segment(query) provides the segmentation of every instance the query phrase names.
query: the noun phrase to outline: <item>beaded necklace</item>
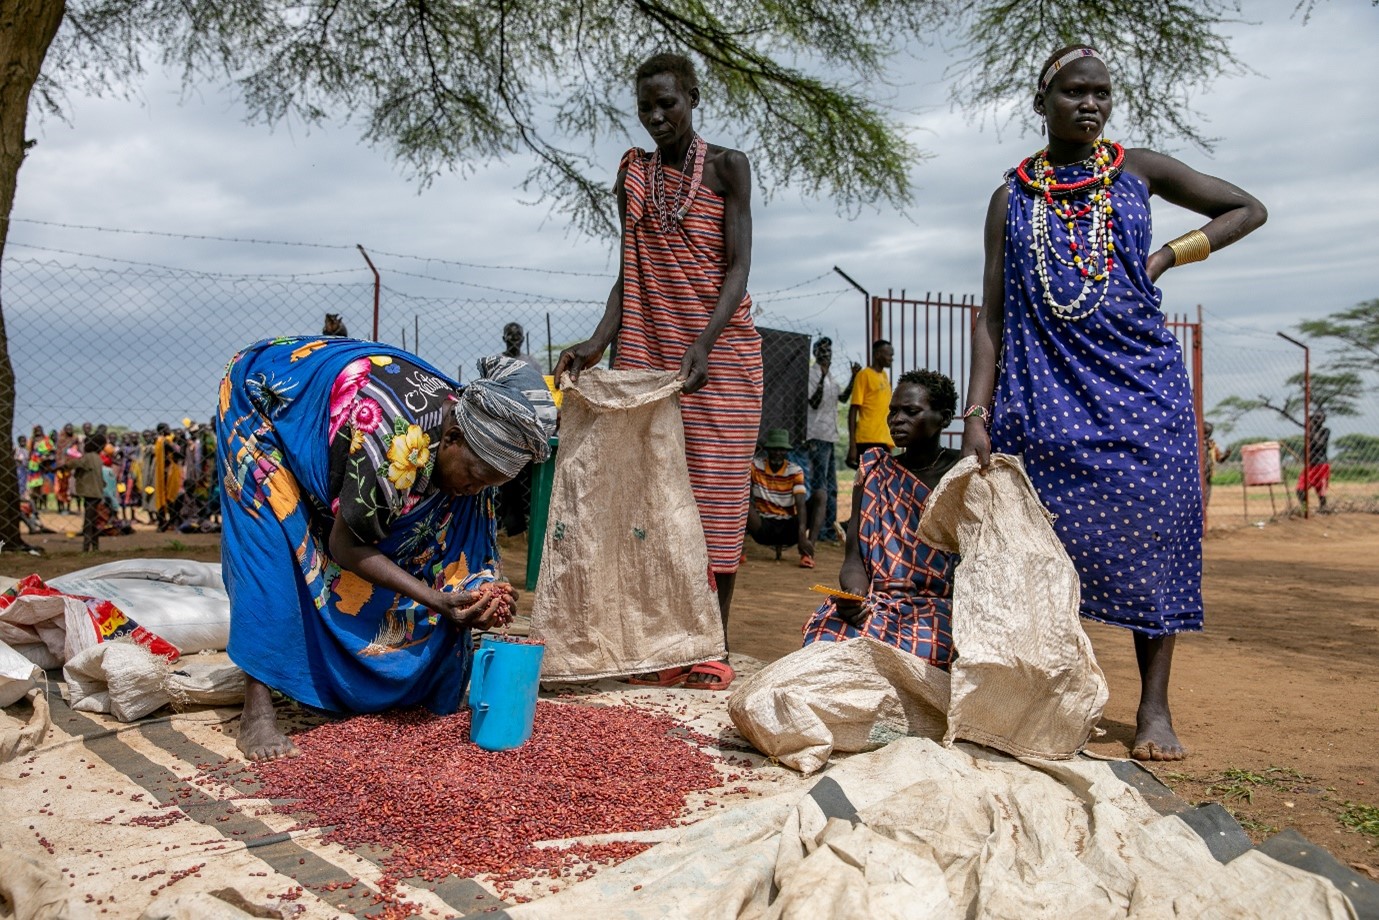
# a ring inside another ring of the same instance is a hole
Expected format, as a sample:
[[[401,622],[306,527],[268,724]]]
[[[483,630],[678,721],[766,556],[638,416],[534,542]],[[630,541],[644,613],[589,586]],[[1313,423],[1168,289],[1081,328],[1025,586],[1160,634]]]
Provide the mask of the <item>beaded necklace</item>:
[[[662,231],[668,234],[675,231],[688,213],[702,183],[703,170],[708,146],[704,139],[696,133],[691,141],[673,194],[668,199],[667,184],[660,147],[656,149],[651,158],[651,195],[653,210]]]
[[[1057,317],[1067,320],[1084,318],[1097,310],[1104,301],[1109,287],[1109,279],[1115,264],[1111,196],[1112,182],[1122,169],[1125,152],[1121,145],[1100,138],[1087,162],[1093,173],[1085,179],[1066,183],[1055,182],[1055,169],[1048,161],[1047,148],[1022,162],[1015,171],[1022,185],[1034,195],[1031,245],[1045,303]],[[1068,303],[1060,303],[1054,295],[1049,273],[1050,257],[1065,267],[1076,269],[1082,283],[1077,296]],[[1068,238],[1066,255],[1056,246],[1050,230],[1050,213],[1065,225]],[[1085,231],[1079,229],[1078,219],[1090,217],[1090,224]],[[1083,192],[1090,192],[1085,199],[1076,200]],[[1087,303],[1096,291],[1095,299]]]

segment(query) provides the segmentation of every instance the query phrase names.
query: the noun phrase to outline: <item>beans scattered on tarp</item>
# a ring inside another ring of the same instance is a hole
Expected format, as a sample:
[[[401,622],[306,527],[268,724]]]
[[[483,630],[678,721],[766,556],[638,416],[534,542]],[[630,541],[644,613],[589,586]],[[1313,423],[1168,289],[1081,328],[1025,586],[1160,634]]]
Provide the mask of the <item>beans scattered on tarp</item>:
[[[647,849],[646,843],[610,843],[538,848],[537,842],[601,834],[659,829],[672,826],[685,814],[688,794],[720,787],[724,778],[714,767],[719,761],[699,748],[715,740],[692,732],[671,718],[626,707],[596,707],[540,701],[531,740],[516,750],[488,753],[469,742],[469,713],[440,717],[422,710],[359,716],[314,727],[293,737],[302,755],[254,765],[228,761],[208,773],[228,782],[256,777],[261,785],[254,795],[275,802],[273,810],[298,817],[300,827],[329,828],[322,838],[348,847],[375,846],[387,850],[380,890],[391,895],[400,879],[487,876],[504,897],[513,897],[514,883],[540,876],[585,878],[596,872],[594,864],[620,862]]]

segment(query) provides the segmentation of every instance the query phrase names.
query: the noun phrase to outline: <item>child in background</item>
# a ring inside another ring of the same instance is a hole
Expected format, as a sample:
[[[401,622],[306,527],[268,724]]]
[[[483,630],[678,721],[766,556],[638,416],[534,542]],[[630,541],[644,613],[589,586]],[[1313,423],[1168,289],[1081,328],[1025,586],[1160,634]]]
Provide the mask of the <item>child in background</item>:
[[[107,440],[106,444],[99,454],[102,462],[103,488],[102,500],[111,511],[116,511],[119,507],[118,476],[117,472],[118,448],[112,441]]]
[[[99,534],[97,526],[98,508],[103,498],[104,486],[104,465],[100,456],[107,440],[103,435],[94,434],[86,438],[83,452],[79,458],[70,462],[68,466],[73,475],[73,495],[85,505],[82,531],[83,543],[83,552],[94,552],[99,550]]]

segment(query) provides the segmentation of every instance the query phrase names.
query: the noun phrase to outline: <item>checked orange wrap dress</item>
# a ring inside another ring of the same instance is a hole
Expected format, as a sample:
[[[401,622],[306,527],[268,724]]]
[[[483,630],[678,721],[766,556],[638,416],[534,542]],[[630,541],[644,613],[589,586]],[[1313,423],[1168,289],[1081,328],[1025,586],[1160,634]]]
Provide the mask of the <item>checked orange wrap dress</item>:
[[[635,147],[624,156],[626,207],[626,227],[623,239],[623,277],[622,322],[613,365],[614,369],[678,370],[685,353],[709,322],[727,274],[723,198],[700,184],[683,219],[667,233],[650,209],[651,155]],[[750,486],[750,466],[758,438],[763,382],[760,338],[751,319],[751,298],[746,294],[709,354],[709,379],[705,388],[681,398],[689,477],[705,533],[712,572],[735,573],[741,557]],[[674,181],[681,175],[666,166],[663,172]]]

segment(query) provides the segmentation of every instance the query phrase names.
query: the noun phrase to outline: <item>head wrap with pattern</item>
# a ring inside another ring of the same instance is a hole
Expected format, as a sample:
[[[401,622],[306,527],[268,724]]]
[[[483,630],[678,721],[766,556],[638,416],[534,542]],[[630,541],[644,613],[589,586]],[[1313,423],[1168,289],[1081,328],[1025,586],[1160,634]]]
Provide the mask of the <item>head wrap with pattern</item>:
[[[467,444],[482,459],[509,478],[515,477],[528,462],[542,462],[550,456],[549,439],[556,429],[556,406],[543,378],[525,362],[502,355],[480,358],[477,365],[480,377],[464,386],[455,404],[454,415]]]

